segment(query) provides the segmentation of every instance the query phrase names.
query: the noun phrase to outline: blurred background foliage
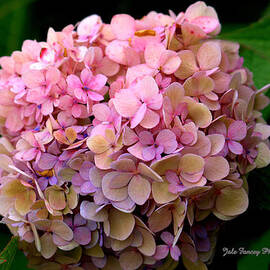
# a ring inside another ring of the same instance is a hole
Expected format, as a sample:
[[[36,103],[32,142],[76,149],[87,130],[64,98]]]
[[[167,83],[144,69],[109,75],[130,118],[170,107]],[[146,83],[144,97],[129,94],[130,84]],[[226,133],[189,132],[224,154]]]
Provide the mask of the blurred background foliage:
[[[196,0],[169,1],[143,0],[93,1],[78,0],[71,2],[64,0],[0,0],[0,56],[9,55],[20,48],[24,39],[34,39],[40,41],[46,40],[47,31],[50,26],[59,31],[68,24],[74,24],[90,14],[99,14],[107,24],[115,13],[127,13],[136,18],[140,18],[148,12],[152,10],[165,13],[170,9],[177,13],[185,9]],[[223,256],[222,247],[235,248],[243,247],[247,250],[253,249],[260,250],[265,247],[270,248],[269,214],[270,206],[270,167],[251,173],[248,178],[250,190],[250,205],[248,211],[239,217],[227,223],[222,229],[216,250],[216,255],[209,269],[216,270],[228,269],[233,270],[268,270],[270,263],[270,255],[250,256],[231,255]],[[257,87],[261,87],[265,84],[270,82],[270,4],[269,0],[250,1],[246,0],[228,0],[224,1],[216,0],[209,0],[205,2],[216,9],[223,27],[220,37],[241,42],[241,54],[245,59],[244,65],[254,72],[254,80]],[[16,240],[11,241],[8,255],[2,251],[10,240],[11,236],[7,228],[0,224],[0,270],[22,270],[27,269],[27,262],[22,252],[15,249]],[[11,266],[3,262],[1,256],[11,258],[16,255]],[[270,123],[270,105],[264,112],[265,119]]]

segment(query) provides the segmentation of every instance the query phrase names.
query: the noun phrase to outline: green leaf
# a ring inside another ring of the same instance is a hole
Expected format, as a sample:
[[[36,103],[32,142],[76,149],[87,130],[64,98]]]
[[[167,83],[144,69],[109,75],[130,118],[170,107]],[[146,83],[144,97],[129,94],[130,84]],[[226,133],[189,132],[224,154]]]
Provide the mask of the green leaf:
[[[254,241],[252,241],[252,244],[247,248],[245,248],[246,251],[257,250],[255,251],[260,251],[260,254],[258,256],[254,255],[243,255],[238,261],[238,265],[237,269],[240,270],[252,270],[254,269],[267,270],[269,265],[270,265],[270,257],[268,252],[267,254],[267,248],[269,253],[269,246],[267,246],[267,243],[270,243],[270,230],[268,230],[268,231],[261,236],[261,237]]]
[[[2,38],[0,41],[0,56],[5,55],[10,55],[14,50],[18,50],[21,46],[23,41],[28,34],[29,29],[28,24],[30,24],[29,17],[29,10],[30,4],[37,0],[0,0],[0,34]]]
[[[270,3],[265,10],[264,10],[262,14],[262,18],[270,15]]]
[[[6,16],[10,14],[10,13],[14,11],[19,10],[30,3],[36,1],[34,0],[7,0],[5,1],[1,0],[0,7],[0,19],[1,19]]]
[[[0,270],[7,270],[11,269],[11,267],[17,251],[18,239],[18,237],[12,237],[8,244],[0,254]]]
[[[230,32],[226,32],[220,35],[220,38],[233,41],[240,43],[241,47],[240,53],[244,58],[244,65],[252,71],[254,75],[254,81],[255,85],[259,88],[270,82],[270,24],[270,16],[265,16],[257,22],[243,28]]]

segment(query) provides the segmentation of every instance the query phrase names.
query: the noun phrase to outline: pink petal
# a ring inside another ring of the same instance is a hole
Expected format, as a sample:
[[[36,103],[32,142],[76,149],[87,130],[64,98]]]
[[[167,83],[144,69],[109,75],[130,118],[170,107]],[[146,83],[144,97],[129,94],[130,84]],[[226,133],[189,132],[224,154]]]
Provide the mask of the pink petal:
[[[151,132],[147,131],[143,131],[139,133],[139,138],[140,142],[144,145],[150,145],[154,144],[155,140],[154,142],[153,134]]]
[[[68,87],[70,87],[72,89],[81,88],[82,86],[82,84],[79,78],[75,75],[72,74],[68,76],[67,77],[66,81],[67,80]]]
[[[154,159],[156,154],[155,148],[154,146],[150,146],[148,147],[144,147],[142,151],[142,156],[145,161],[149,161]]]
[[[97,74],[97,75],[93,77],[89,83],[87,85],[89,88],[94,90],[99,91],[104,87],[107,81],[107,77],[101,74]]]
[[[175,151],[178,145],[175,134],[171,131],[167,129],[163,129],[165,130],[160,131],[156,138],[156,144],[157,144],[164,147],[164,153],[169,154]]]
[[[43,72],[38,70],[32,70],[27,72],[26,72],[22,74],[22,78],[26,86],[30,88],[34,88],[39,86],[43,84],[45,84],[45,78]]]
[[[126,48],[130,46],[129,45],[127,41],[114,40],[108,44],[105,50],[106,55],[113,61],[119,64],[126,65],[127,63],[128,56],[126,53]]]
[[[228,137],[232,140],[240,141],[244,139],[246,137],[247,131],[246,123],[242,121],[235,121],[229,126],[228,131]]]
[[[94,101],[100,101],[104,99],[104,97],[100,94],[93,91],[88,91],[87,94],[90,99]]]
[[[185,145],[192,143],[194,139],[194,135],[190,132],[183,132],[181,135],[180,140],[182,144],[187,144]]]
[[[72,107],[73,103],[73,99],[72,97],[68,95],[63,95],[65,96],[61,96],[59,99],[59,103],[58,107],[63,110],[67,110],[71,108],[69,107]]]
[[[135,22],[134,18],[129,15],[125,14],[118,14],[112,17],[111,24],[112,30],[117,39],[124,40],[126,40],[132,37],[134,37],[133,36],[135,32]]]
[[[77,28],[77,31],[78,35],[85,36],[92,35],[94,30],[98,27],[96,26],[101,26],[102,24],[101,18],[97,15],[94,14],[94,15],[89,16],[82,20],[79,24]]]
[[[145,116],[147,109],[147,107],[145,103],[143,103],[135,114],[133,118],[131,119],[131,123],[130,127],[133,129],[134,128],[139,124],[140,124],[143,119]]]
[[[15,109],[14,108],[11,114],[10,112],[6,119],[5,126],[6,128],[11,131],[16,132],[20,130],[24,127],[24,124],[18,116],[19,112],[19,110]]]
[[[131,145],[137,142],[138,141],[138,137],[134,131],[130,128],[127,125],[124,129],[123,135],[123,139],[124,145],[130,146]]]
[[[107,105],[103,104],[99,103],[101,104],[97,104],[93,105],[92,110],[95,117],[97,119],[100,121],[108,121],[109,118],[111,114],[111,110],[110,109]]]
[[[71,111],[72,115],[76,118],[79,118],[81,116],[82,112],[82,106],[79,104],[74,104],[71,109]]]
[[[42,114],[44,115],[48,115],[52,113],[53,111],[53,102],[50,100],[46,101],[46,102],[42,104],[41,109]]]
[[[103,52],[101,48],[96,46],[94,47],[90,47],[85,55],[84,60],[85,65],[89,68],[93,65],[96,65],[102,60],[103,56]]]
[[[191,21],[192,24],[196,24],[197,25],[201,28],[202,28],[205,33],[210,33],[214,31],[219,26],[219,22],[216,18],[208,16],[200,16],[198,17],[197,17]]]
[[[143,156],[142,158],[143,145],[139,142],[136,143],[136,144],[128,148],[127,151],[134,156],[142,160],[144,160]]]
[[[161,68],[164,73],[170,75],[168,74],[173,74],[179,67],[181,63],[181,59],[180,58],[176,52],[167,50],[165,53],[163,53],[161,61],[163,62],[162,67],[163,68]]]
[[[59,82],[60,78],[60,72],[57,68],[53,67],[49,67],[46,73],[46,82],[50,84],[55,84]]]
[[[41,92],[41,88],[31,88],[33,89],[29,89],[27,94],[26,99],[29,103],[30,102],[37,104],[41,104],[44,103],[47,99],[47,97],[42,95]]]
[[[22,48],[22,52],[26,54],[33,59],[38,59],[38,58],[40,54],[41,49],[41,45],[36,41],[29,40],[25,40],[23,43]]]
[[[237,155],[241,155],[243,152],[243,146],[239,143],[235,141],[231,140],[228,143],[228,147],[231,152]]]
[[[101,73],[109,77],[112,76],[116,75],[119,71],[120,69],[120,65],[116,63],[110,59],[106,56],[105,56],[100,63],[100,65],[97,70]]]
[[[179,184],[179,178],[176,173],[176,172],[169,170],[167,172],[166,170],[165,176],[167,180],[168,181],[172,184]]]
[[[146,75],[153,76],[155,72],[155,70],[149,67],[145,64],[141,64],[139,65],[133,66],[128,68],[126,75],[126,82],[127,86],[128,86],[138,78],[146,76]]]
[[[39,150],[35,148],[30,148],[32,149],[27,150],[23,153],[23,157],[22,155],[23,160],[28,161],[33,160],[36,156],[38,154]]]
[[[142,80],[140,80],[136,86],[136,90],[137,94],[141,99],[142,101],[147,103],[154,97],[159,94],[159,90],[158,86],[156,82],[153,78],[149,76],[145,76]],[[162,103],[161,103],[159,108],[158,109],[161,107]]]
[[[166,258],[169,252],[169,247],[166,245],[160,245],[156,247],[156,253],[155,251],[154,257],[156,260],[160,260]]]
[[[81,80],[83,84],[83,86],[88,86],[91,82],[93,78],[93,74],[92,74],[91,70],[90,70],[86,68],[84,68],[81,73],[80,76]]]
[[[130,89],[124,89],[119,92],[115,94],[115,98],[113,99],[113,103],[117,112],[122,116],[125,117],[130,117],[134,116],[136,112],[137,112],[141,105],[141,103]]]
[[[162,53],[166,50],[164,46],[160,43],[149,43],[146,47],[144,52],[144,56],[146,64],[150,67],[156,69],[160,67],[161,63],[160,61]]]
[[[163,102],[163,98],[162,94],[159,94],[152,96],[152,98],[148,99],[147,102],[147,106],[149,109],[158,110],[161,108]]]
[[[149,129],[153,128],[158,125],[158,124],[160,120],[160,115],[155,112],[149,109],[147,109],[143,119],[140,123],[141,126],[147,129]]]

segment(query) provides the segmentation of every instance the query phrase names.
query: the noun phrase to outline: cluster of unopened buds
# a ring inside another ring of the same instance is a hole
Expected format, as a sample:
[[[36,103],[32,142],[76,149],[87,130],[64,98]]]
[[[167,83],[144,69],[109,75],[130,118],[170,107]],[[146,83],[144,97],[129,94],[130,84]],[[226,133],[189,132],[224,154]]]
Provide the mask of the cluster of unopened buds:
[[[264,121],[260,112],[270,102],[264,94],[268,87],[257,90],[254,86],[251,73],[243,65],[243,60],[239,55],[239,44],[214,38],[221,29],[215,10],[198,1],[182,13],[166,15],[152,11],[139,20],[125,14],[114,15],[110,24],[103,23],[99,15],[90,15],[75,26],[69,25],[59,32],[49,28],[47,42],[27,40],[23,43],[22,50],[13,52],[11,56],[0,58],[0,121],[2,137],[0,141],[0,214],[12,233],[19,236],[21,246],[29,260],[30,267],[36,269],[111,270],[162,269],[172,261],[182,260],[187,269],[204,269],[213,256],[217,233],[222,222],[234,218],[248,208],[248,189],[245,175],[253,169],[267,166],[270,162],[269,142],[270,128]]]

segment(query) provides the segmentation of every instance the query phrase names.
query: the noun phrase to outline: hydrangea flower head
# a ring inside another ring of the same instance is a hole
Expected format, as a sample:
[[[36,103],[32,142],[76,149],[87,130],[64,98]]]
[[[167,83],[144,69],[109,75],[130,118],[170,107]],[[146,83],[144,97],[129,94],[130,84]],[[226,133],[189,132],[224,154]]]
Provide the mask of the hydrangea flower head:
[[[261,168],[270,164],[269,136],[270,129],[259,112],[270,103],[264,94],[269,85],[257,90],[253,83],[251,74],[243,65],[243,60],[239,55],[239,44],[216,39],[221,27],[216,11],[201,1],[189,6],[185,12],[164,14],[151,11],[141,19],[136,19],[127,14],[116,14],[107,24],[96,14],[89,16],[74,26],[70,25],[59,31],[49,28],[47,42],[25,41],[21,50],[0,58],[0,167],[0,214],[12,232],[19,237],[21,246],[28,258],[30,267],[34,269],[93,269],[116,270],[165,269],[167,260],[182,261],[188,269],[206,269],[206,265],[212,258],[219,228],[224,221],[232,219],[246,211],[248,204],[246,174],[256,168]]]

